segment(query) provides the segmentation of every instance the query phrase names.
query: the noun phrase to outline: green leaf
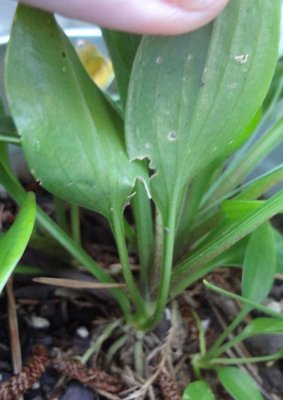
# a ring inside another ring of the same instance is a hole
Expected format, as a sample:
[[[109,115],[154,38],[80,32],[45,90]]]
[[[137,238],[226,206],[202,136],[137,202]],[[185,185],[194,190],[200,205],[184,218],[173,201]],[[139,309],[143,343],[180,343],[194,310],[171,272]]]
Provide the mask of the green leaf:
[[[251,235],[247,248],[244,261],[242,277],[242,295],[251,300],[261,303],[268,294],[272,286],[276,269],[276,258],[273,231],[269,223],[265,223],[256,229]]]
[[[264,102],[264,108],[267,109],[270,105],[277,91],[281,81],[283,77],[283,58],[281,58],[278,62],[276,68],[270,87]],[[279,98],[282,98],[283,94],[283,88],[281,88],[281,90],[279,94]]]
[[[229,153],[230,147],[248,125],[260,107],[270,83],[277,58],[280,16],[280,1],[253,0],[249,1],[232,0],[222,14],[212,23],[192,33],[175,37],[144,37],[136,55],[131,77],[126,114],[126,130],[127,148],[132,159],[149,158],[151,162],[151,168],[157,171],[152,178],[152,194],[165,220],[176,197],[180,200],[184,184],[217,157]]]
[[[136,52],[140,42],[141,38],[139,35],[105,29],[103,29],[103,37],[106,43],[108,50],[110,54],[114,69],[115,73],[115,76],[121,99],[123,107],[124,108],[126,104],[129,83],[132,66]]]
[[[282,334],[283,330],[283,320],[278,318],[270,318],[260,317],[262,318],[257,318],[249,322],[248,324],[236,338],[232,340],[233,344],[238,343],[250,337],[263,334]]]
[[[39,207],[37,207],[37,221],[43,230],[47,233],[71,254],[80,264],[85,266],[99,281],[109,283],[114,282],[113,278],[101,267],[97,264],[89,254],[85,252],[83,248],[73,241],[71,237],[62,229]],[[11,170],[7,158],[7,145],[0,142],[0,182],[5,188],[11,197],[22,207],[26,194],[25,191]],[[129,314],[129,303],[125,295],[119,288],[110,290],[113,295],[119,303],[125,315]]]
[[[237,200],[248,200],[257,199],[275,186],[283,181],[283,164],[280,164],[273,169],[253,180],[247,183],[243,188],[239,195],[235,197]]]
[[[232,222],[234,221],[238,221],[246,217],[249,213],[258,208],[264,204],[264,201],[260,200],[252,200],[254,201],[246,200],[225,200],[221,205],[221,210],[224,214],[225,219]]]
[[[283,330],[283,320],[280,318],[271,318],[261,317],[263,318],[258,318],[251,321],[248,324],[237,336],[227,341],[224,345],[220,346],[215,346],[215,350],[209,349],[213,352],[212,363],[216,363],[220,360],[214,357],[225,353],[229,349],[234,346],[246,339],[253,336],[265,334],[271,335],[272,334],[282,334]],[[274,354],[281,357],[281,351],[279,354],[278,352]],[[234,359],[235,363],[238,362],[239,359]]]
[[[283,274],[283,238],[282,234],[275,229],[273,230],[274,234],[275,248],[277,264],[277,268],[276,272],[282,274]]]
[[[265,201],[263,205],[250,213],[245,218],[233,223],[229,223],[219,228],[218,234],[214,235],[211,240],[212,241],[205,242],[204,246],[197,249],[197,251],[174,268],[172,276],[172,292],[174,295],[178,293],[186,287],[186,277],[189,278],[190,270],[192,269],[196,270],[211,261],[215,258],[261,225],[282,210],[283,206],[283,189],[269,199]]]
[[[250,306],[250,309],[256,309],[262,313],[266,314],[279,319],[283,319],[283,314],[276,311],[273,311],[272,309],[252,300],[247,299],[232,292],[227,291],[208,282],[208,281],[204,280],[203,282],[206,287],[211,290],[224,296],[226,296],[230,298],[246,305]]]
[[[233,398],[235,400],[264,400],[255,382],[250,375],[236,367],[225,367],[217,369],[218,376],[220,381],[227,391]]]
[[[20,211],[13,225],[5,235],[0,240],[0,292],[1,292],[21,257],[26,247],[31,236],[35,220],[36,210],[36,206],[34,194],[30,192],[28,193]]]
[[[212,392],[209,386],[206,382],[199,380],[201,381],[196,381],[188,385],[185,390],[182,397],[182,400],[215,400],[214,394]]]
[[[123,136],[123,126],[120,117],[93,82],[81,64],[76,53],[51,14],[21,5],[17,9],[6,60],[6,88],[11,111],[22,140],[24,153],[33,174],[44,187],[57,196],[79,205],[99,212],[110,219],[113,210],[121,212],[128,201],[137,178],[146,179],[145,168],[138,162],[131,163],[126,153]]]

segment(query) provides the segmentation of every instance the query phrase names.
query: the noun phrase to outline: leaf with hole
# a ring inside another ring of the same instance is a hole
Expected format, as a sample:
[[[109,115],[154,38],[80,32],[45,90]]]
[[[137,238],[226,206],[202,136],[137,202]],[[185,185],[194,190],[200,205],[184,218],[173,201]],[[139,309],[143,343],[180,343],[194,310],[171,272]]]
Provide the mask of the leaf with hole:
[[[151,180],[152,193],[165,221],[173,206],[178,207],[186,183],[213,160],[230,152],[230,148],[249,124],[259,109],[270,84],[277,58],[280,16],[280,1],[253,0],[249,1],[233,0],[214,22],[194,32],[176,37],[144,37],[138,49],[131,76],[126,113],[126,132],[127,148],[132,159],[149,158],[151,162],[151,168],[156,171]]]

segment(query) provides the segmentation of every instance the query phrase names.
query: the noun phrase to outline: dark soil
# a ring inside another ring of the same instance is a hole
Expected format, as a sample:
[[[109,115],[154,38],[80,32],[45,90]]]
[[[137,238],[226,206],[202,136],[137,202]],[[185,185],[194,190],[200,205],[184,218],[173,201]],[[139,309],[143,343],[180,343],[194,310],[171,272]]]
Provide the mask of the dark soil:
[[[122,393],[112,395],[90,387],[86,384],[57,370],[50,364],[39,380],[24,396],[24,400],[76,400],[90,400],[116,398],[125,398],[136,393],[132,398],[141,399],[182,399],[179,394],[190,381],[196,379],[190,364],[191,357],[198,352],[198,331],[192,312],[193,307],[206,327],[206,345],[210,346],[218,336],[224,326],[228,324],[239,311],[239,305],[228,299],[208,292],[200,281],[169,305],[163,321],[153,333],[143,336],[122,325],[119,310],[106,291],[69,289],[34,283],[32,275],[14,274],[13,291],[16,301],[23,365],[27,364],[34,345],[41,345],[48,349],[51,360],[68,360],[81,357],[92,348],[94,352],[88,357],[86,365],[88,369],[93,368],[119,378],[125,387]],[[83,245],[101,265],[119,275],[119,265],[112,237],[106,223],[99,217],[85,210],[82,214]],[[29,248],[23,257],[22,264],[35,266],[43,269],[45,275],[83,280],[93,279],[79,266],[70,267],[68,255],[61,251],[55,255],[42,250]],[[261,364],[248,369],[260,386],[266,399],[272,400],[283,399],[283,361],[270,364]],[[0,377],[2,382],[13,376],[11,340],[14,333],[9,330],[8,301],[5,290],[0,297]],[[225,289],[237,292],[240,287],[240,272],[229,269],[215,272],[207,278]],[[274,350],[274,338],[256,342],[250,341],[235,351],[248,355],[267,353]],[[16,207],[12,202],[6,199],[0,204],[2,227],[6,229],[13,223]],[[217,400],[231,400],[218,383],[214,373],[208,371],[203,375],[211,385],[216,395]],[[282,304],[283,285],[281,280],[277,280],[268,301]],[[52,213],[51,198],[36,187],[39,200],[46,210]],[[140,391],[153,376],[157,377],[149,384],[145,395]],[[106,336],[105,329],[118,320],[115,328]],[[277,339],[277,348],[283,345],[283,336],[279,335]],[[132,263],[138,268],[138,264],[133,253]]]

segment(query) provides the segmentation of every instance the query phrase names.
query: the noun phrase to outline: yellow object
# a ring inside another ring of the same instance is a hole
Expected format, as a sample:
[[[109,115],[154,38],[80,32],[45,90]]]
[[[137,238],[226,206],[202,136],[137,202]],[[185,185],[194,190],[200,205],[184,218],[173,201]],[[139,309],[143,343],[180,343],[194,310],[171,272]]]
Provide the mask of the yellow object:
[[[90,42],[85,40],[81,40],[77,45],[76,50],[80,59],[90,76],[101,89],[107,88],[113,79],[113,68],[111,62],[104,57],[100,52],[98,48]]]

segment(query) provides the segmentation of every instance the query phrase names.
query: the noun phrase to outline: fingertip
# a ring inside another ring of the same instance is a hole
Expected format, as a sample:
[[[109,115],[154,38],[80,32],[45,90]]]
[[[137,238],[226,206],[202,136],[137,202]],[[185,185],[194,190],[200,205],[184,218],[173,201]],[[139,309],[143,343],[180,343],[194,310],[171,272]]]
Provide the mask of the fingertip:
[[[206,24],[218,15],[228,2],[230,0],[122,0],[86,0],[62,0],[58,2],[58,0],[21,0],[22,2],[70,17],[94,23],[103,27],[118,30],[142,34],[153,34],[168,35],[185,33],[196,29]]]

